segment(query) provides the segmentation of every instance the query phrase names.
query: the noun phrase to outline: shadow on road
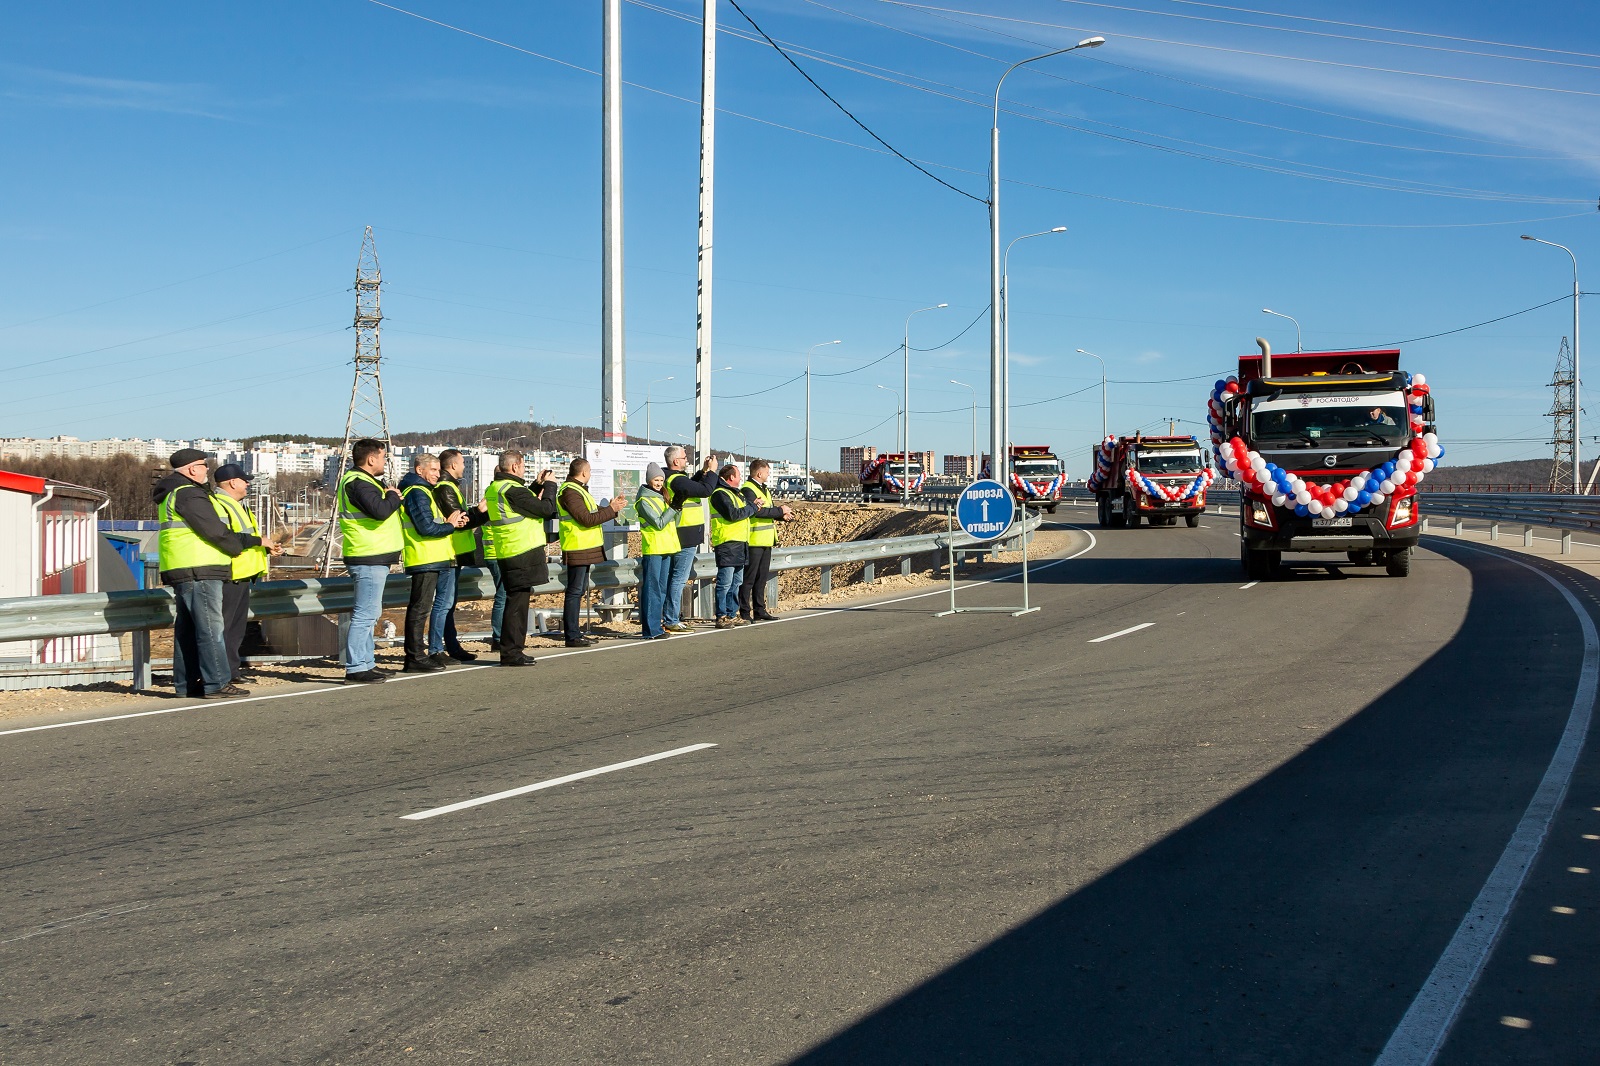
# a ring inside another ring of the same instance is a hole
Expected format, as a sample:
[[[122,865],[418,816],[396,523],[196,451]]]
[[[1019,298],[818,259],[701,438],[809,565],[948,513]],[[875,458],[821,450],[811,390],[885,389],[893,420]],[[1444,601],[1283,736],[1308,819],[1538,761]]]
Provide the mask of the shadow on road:
[[[1572,613],[1550,589],[1496,559],[1471,560],[1473,590],[1465,623],[1450,643],[1396,686],[1304,752],[1171,835],[794,1061],[799,1064],[1096,1063],[1371,1063],[1491,869],[1545,766],[1570,706],[1582,645]],[[1086,567],[1060,568],[1076,580],[1139,580],[1138,570],[1160,571],[1160,560],[1122,561],[1088,561]],[[1258,686],[1240,714],[1271,714],[1274,705]],[[1321,697],[1294,691],[1292,676],[1270,682],[1282,701]],[[1250,686],[1253,669],[1228,684]],[[1400,613],[1384,624],[1408,624]]]

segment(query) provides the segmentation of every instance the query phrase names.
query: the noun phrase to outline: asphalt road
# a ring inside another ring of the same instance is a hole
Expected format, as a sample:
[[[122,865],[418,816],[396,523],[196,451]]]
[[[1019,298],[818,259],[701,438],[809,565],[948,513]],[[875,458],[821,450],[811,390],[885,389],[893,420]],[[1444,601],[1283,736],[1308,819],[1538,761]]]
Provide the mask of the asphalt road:
[[[1492,552],[1429,537],[1409,579],[1316,569],[1243,588],[1231,518],[1196,528],[1096,531],[1032,578],[1037,614],[934,617],[939,595],[803,615],[775,624],[543,659],[534,670],[477,669],[0,737],[0,1063],[138,1063],[1373,1063],[1502,856],[1568,724],[1585,649],[1577,614],[1539,573]],[[1585,870],[1599,862],[1600,780],[1591,741],[1515,910],[1439,1061],[1577,1063],[1597,1057],[1600,893]],[[403,816],[697,744],[716,745],[417,821]],[[964,604],[1012,604],[1020,590],[1006,582],[963,590]],[[1600,584],[1551,567],[1592,610]]]

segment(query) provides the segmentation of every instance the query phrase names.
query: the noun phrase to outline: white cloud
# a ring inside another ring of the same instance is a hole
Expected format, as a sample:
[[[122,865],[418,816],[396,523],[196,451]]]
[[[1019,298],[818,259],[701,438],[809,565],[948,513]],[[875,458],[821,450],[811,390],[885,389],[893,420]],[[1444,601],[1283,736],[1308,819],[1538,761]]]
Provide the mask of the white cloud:
[[[213,92],[207,86],[191,83],[169,83],[102,77],[9,64],[0,64],[0,97],[21,103],[53,107],[141,110],[219,119],[227,118]]]

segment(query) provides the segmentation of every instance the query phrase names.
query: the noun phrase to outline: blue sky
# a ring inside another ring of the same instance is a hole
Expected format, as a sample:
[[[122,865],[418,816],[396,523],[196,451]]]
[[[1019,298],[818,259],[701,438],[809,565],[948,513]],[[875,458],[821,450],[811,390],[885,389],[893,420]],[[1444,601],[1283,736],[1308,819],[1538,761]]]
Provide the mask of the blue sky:
[[[374,226],[385,279],[384,384],[397,432],[514,418],[599,423],[599,2],[458,4],[402,0],[395,6],[505,43],[495,44],[365,0],[314,3],[11,6],[0,41],[0,357],[0,435],[155,436],[340,433],[349,391],[353,273],[364,224]],[[1013,440],[1056,444],[1079,477],[1100,424],[1099,369],[1078,347],[1106,357],[1113,431],[1201,417],[1208,379],[1261,336],[1292,349],[1295,330],[1263,306],[1296,316],[1309,348],[1377,345],[1451,330],[1560,298],[1571,290],[1571,262],[1559,251],[1516,240],[1523,231],[1571,246],[1599,290],[1600,8],[1584,3],[1307,2],[1261,6],[1143,0],[1121,5],[1038,0],[740,0],[829,92],[898,149],[973,196],[984,196],[990,93],[1005,63],[1098,33],[1108,44],[1021,70],[1005,84],[1003,221],[1006,238],[1065,224],[1068,233],[1020,243],[1012,255],[1013,395]],[[912,354],[912,444],[945,453],[970,449],[969,395],[952,377],[987,389],[987,324],[951,341],[988,303],[986,210],[880,150],[721,3],[715,365],[716,445],[799,458],[804,352],[821,340],[813,399],[814,459],[833,467],[840,443],[892,444],[900,356],[848,374],[896,348],[908,312],[947,301],[913,322]],[[646,386],[654,435],[691,433],[700,6],[696,0],[624,4],[627,368],[632,433],[643,434]],[[1549,382],[1570,300],[1478,329],[1404,345],[1407,366],[1431,378],[1452,462],[1547,456]]]

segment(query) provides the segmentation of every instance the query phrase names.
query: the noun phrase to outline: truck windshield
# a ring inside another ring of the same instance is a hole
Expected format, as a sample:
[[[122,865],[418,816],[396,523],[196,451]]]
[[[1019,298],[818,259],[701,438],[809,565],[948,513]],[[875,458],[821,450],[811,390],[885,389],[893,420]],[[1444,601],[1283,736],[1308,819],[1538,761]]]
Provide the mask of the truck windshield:
[[[1143,452],[1138,455],[1136,466],[1138,470],[1147,475],[1195,474],[1199,472],[1202,466],[1201,458],[1197,452],[1162,453],[1158,452]]]
[[[1307,448],[1334,445],[1352,446],[1367,445],[1400,446],[1406,439],[1407,413],[1397,393],[1378,396],[1302,397],[1292,401],[1283,399],[1263,402],[1255,406],[1251,415],[1252,438],[1254,445],[1279,448]]]
[[[1013,461],[1013,470],[1016,475],[1024,479],[1033,480],[1054,479],[1060,472],[1060,465],[1059,460],[1055,459],[1042,460],[1030,459]]]
[[[889,464],[889,472],[897,477],[908,477],[906,464],[900,463]],[[909,477],[915,477],[921,475],[922,468],[920,463],[913,463],[909,465]]]

